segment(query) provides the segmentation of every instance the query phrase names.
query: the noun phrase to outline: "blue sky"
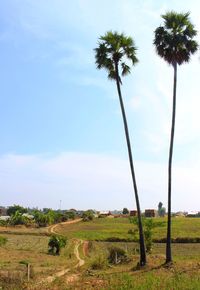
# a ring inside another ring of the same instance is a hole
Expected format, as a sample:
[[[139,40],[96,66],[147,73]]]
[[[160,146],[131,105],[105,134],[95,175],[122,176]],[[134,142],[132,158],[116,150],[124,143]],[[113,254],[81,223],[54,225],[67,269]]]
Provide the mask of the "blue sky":
[[[115,83],[107,80],[106,71],[97,71],[94,62],[94,50],[99,36],[110,30],[122,32],[133,37],[138,49],[137,54],[139,62],[132,70],[132,74],[124,79],[122,88],[128,119],[141,203],[141,208],[156,208],[160,200],[167,206],[167,166],[172,99],[173,69],[156,55],[153,45],[153,32],[162,22],[160,15],[169,10],[180,12],[191,11],[191,21],[200,32],[199,7],[198,1],[160,1],[146,0],[142,1],[120,0],[101,1],[97,0],[76,0],[72,1],[56,0],[41,1],[31,0],[8,0],[0,2],[0,181],[0,205],[9,205],[17,203],[27,206],[49,207],[58,208],[61,199],[63,208],[72,208],[120,209],[124,207],[135,208],[122,121]],[[199,210],[200,200],[199,196],[200,186],[199,172],[200,168],[200,149],[199,82],[200,55],[199,50],[189,64],[183,65],[178,69],[177,108],[177,120],[175,138],[173,177],[173,210]],[[199,33],[196,39],[200,42]]]

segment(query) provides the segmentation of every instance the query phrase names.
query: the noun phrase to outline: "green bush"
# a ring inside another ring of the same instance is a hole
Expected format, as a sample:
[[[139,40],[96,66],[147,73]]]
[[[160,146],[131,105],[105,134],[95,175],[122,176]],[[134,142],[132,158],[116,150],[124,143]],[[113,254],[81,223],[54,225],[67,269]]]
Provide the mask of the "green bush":
[[[48,249],[49,254],[55,255],[59,255],[60,253],[61,248],[65,247],[66,245],[66,238],[62,236],[56,235],[54,235],[50,237],[48,244],[49,250]]]
[[[94,215],[92,211],[88,210],[89,211],[85,211],[82,216],[84,222],[85,221],[90,221],[94,219]]]
[[[0,220],[0,226],[8,226],[9,222],[9,220]]]
[[[9,224],[13,226],[18,225],[22,225],[26,224],[26,218],[22,216],[22,213],[18,210],[16,211],[15,212],[15,213],[11,215],[11,217],[9,221]]]
[[[7,238],[0,236],[0,246],[2,246],[6,244],[7,242]]]

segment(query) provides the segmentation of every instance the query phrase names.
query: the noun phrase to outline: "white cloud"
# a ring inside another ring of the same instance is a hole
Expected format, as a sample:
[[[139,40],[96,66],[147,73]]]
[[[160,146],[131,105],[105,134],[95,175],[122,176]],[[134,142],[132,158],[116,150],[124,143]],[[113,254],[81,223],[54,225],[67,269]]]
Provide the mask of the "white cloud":
[[[122,208],[125,206],[129,208],[135,208],[135,204],[128,161],[115,156],[70,152],[66,152],[56,156],[40,155],[31,155],[33,156],[11,154],[0,157],[0,172],[1,204],[7,205],[15,203],[19,203],[26,206],[33,206],[58,208],[61,199],[63,208],[84,208],[109,209]],[[137,161],[135,166],[142,209],[147,208],[156,208],[159,201],[162,201],[166,206],[167,194],[167,165]],[[173,173],[173,187],[172,208],[175,210],[198,210],[200,182],[198,169],[190,167],[188,168],[174,166]]]

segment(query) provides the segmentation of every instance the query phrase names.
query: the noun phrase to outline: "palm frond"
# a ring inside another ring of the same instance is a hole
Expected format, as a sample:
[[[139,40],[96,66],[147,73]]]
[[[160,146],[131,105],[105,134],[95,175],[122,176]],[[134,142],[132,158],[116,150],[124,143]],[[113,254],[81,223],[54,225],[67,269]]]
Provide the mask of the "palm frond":
[[[198,44],[193,38],[197,35],[197,31],[195,30],[193,25],[189,19],[189,12],[185,13],[178,13],[171,11],[161,16],[164,20],[164,25],[159,27],[155,31],[155,37],[153,42],[156,48],[157,53],[163,58],[170,64],[178,63],[179,65],[185,62],[188,62],[192,54],[196,52],[198,48]]]
[[[138,62],[136,55],[136,48],[133,39],[124,35],[123,33],[120,34],[116,32],[108,31],[104,36],[100,36],[99,40],[98,47],[94,49],[95,53],[95,57],[96,63],[98,69],[105,68],[108,72],[108,79],[116,79],[117,75],[115,70],[117,65],[119,72],[119,79],[121,74],[123,76],[127,75],[131,70],[130,66],[126,62],[127,60],[131,61],[131,64],[134,65]],[[121,83],[121,78],[120,81]]]

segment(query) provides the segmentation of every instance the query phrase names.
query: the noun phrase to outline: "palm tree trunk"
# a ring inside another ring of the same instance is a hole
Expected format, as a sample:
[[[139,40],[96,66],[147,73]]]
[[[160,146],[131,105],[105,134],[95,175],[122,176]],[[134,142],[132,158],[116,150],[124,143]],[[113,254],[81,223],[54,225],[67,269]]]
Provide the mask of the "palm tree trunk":
[[[168,172],[168,212],[167,231],[166,251],[166,263],[172,262],[171,245],[171,190],[172,176],[171,171],[172,173],[172,163],[173,147],[174,139],[175,125],[176,105],[176,96],[177,76],[177,64],[176,62],[173,66],[174,68],[174,77],[173,96],[173,104],[172,115],[171,134],[170,144],[169,153]]]
[[[120,85],[120,80],[118,70],[118,64],[115,64],[116,76],[116,81],[119,98],[120,104],[123,120],[124,127],[127,144],[129,160],[132,178],[135,195],[137,211],[138,213],[138,220],[139,234],[140,254],[140,265],[143,266],[146,264],[146,255],[144,237],[142,223],[140,207],[140,206],[137,187],[135,173],[133,163],[132,153],[131,149],[131,145],[129,136],[128,125],[127,123],[125,111],[122,97]]]

